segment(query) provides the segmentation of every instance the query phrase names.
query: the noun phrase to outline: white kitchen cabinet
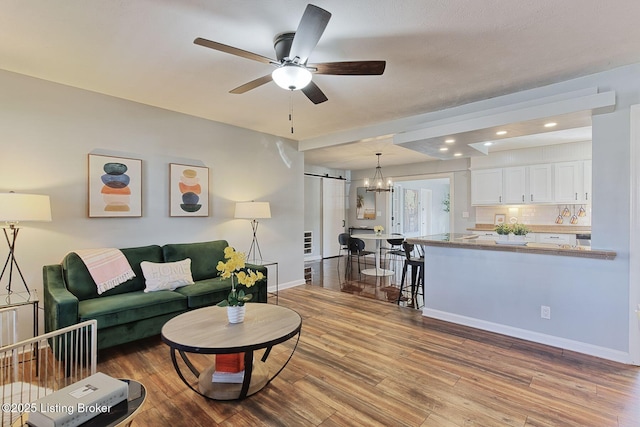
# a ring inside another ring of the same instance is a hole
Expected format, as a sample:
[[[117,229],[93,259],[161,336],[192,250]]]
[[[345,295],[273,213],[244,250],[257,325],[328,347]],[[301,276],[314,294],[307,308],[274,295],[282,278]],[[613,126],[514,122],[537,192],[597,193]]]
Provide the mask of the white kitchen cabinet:
[[[471,200],[473,205],[493,205],[502,203],[503,185],[503,169],[501,168],[494,169],[476,170],[471,171]]]
[[[591,179],[591,160],[579,161],[554,163],[555,186],[555,201],[559,203],[590,203],[591,199]]]
[[[472,234],[478,235],[478,240],[492,240],[494,241],[498,239],[498,236],[497,232],[493,231],[473,231]]]
[[[520,204],[525,203],[529,193],[527,183],[527,167],[509,167],[503,169],[503,191],[504,189],[503,198],[503,202],[507,204]]]
[[[553,203],[552,164],[540,164],[537,165],[503,168],[503,191],[502,204],[545,203]]]
[[[584,203],[591,203],[592,193],[591,195],[592,189],[592,160],[585,160],[583,163],[583,170],[584,184],[583,195],[582,193]]]
[[[553,185],[552,181],[553,171],[551,164],[540,164],[527,167],[528,177],[528,197],[525,203],[550,203],[554,201],[553,192]]]
[[[575,246],[577,241],[575,234],[565,234],[543,233],[536,233],[536,243],[552,243],[562,245],[568,245]]]
[[[530,204],[544,203],[571,204],[584,204],[591,203],[591,160],[581,161],[576,161],[542,164],[471,171],[471,195],[472,205]]]

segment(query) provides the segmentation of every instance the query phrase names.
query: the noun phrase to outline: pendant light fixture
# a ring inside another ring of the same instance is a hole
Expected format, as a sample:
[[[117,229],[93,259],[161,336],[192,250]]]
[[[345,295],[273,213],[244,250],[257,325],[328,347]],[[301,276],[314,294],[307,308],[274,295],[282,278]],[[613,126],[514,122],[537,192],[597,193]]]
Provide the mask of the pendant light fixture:
[[[386,181],[382,173],[380,163],[380,157],[383,153],[376,153],[377,159],[377,165],[374,176],[371,180],[365,178],[364,184],[366,191],[383,192],[393,192],[393,184],[391,179],[389,177]]]

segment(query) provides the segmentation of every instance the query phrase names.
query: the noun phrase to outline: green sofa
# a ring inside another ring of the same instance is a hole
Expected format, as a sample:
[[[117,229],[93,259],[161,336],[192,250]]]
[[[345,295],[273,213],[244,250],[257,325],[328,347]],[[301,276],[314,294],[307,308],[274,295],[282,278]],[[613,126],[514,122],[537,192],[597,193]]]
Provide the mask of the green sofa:
[[[45,331],[48,332],[91,319],[96,319],[98,326],[98,348],[102,349],[159,334],[166,321],[186,311],[216,304],[226,298],[231,288],[231,279],[220,278],[216,268],[218,261],[224,261],[224,248],[229,245],[225,240],[207,242],[159,245],[121,249],[137,276],[99,295],[96,285],[82,260],[73,252],[66,255],[61,264],[43,266]],[[146,261],[156,263],[181,261],[187,258],[191,258],[191,271],[194,284],[176,289],[145,293],[145,280],[140,263]],[[247,268],[264,273],[264,279],[249,288],[240,287],[253,295],[252,302],[267,303],[267,271],[265,267],[247,264]]]

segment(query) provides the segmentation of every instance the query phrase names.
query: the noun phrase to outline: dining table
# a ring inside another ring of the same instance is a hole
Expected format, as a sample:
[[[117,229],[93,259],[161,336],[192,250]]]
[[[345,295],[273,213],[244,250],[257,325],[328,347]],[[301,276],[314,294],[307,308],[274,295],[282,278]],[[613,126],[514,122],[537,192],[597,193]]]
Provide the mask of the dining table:
[[[379,278],[392,276],[395,272],[392,270],[383,268],[381,261],[382,241],[385,241],[389,239],[396,239],[403,238],[403,236],[399,234],[392,234],[363,233],[359,234],[352,234],[351,237],[361,239],[366,241],[369,240],[374,240],[376,245],[375,250],[375,268],[361,270],[361,273],[367,275]]]

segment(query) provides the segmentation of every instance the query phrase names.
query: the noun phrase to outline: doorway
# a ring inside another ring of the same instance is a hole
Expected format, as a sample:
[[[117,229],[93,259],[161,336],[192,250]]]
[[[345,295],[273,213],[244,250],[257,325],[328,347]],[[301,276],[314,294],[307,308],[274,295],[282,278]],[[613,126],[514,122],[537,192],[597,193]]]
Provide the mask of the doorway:
[[[394,233],[398,233],[408,237],[413,237],[444,233],[448,233],[450,229],[450,208],[451,180],[449,176],[439,177],[419,177],[395,178],[394,191],[391,201],[390,229]]]

